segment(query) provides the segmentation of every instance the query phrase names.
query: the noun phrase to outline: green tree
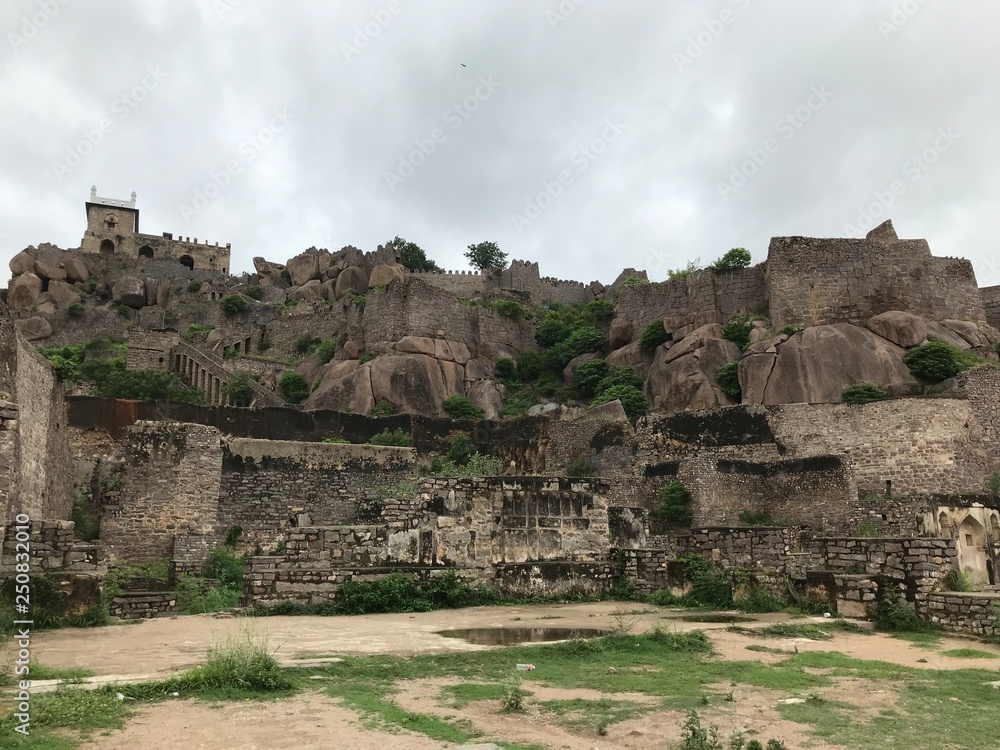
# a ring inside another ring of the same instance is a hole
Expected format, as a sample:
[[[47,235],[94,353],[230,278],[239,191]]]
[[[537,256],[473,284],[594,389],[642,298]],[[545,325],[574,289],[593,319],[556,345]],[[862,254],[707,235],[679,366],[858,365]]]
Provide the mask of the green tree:
[[[486,241],[469,245],[465,256],[473,267],[485,272],[498,273],[504,269],[506,265],[507,254],[501,251],[496,242],[490,241]]]
[[[714,273],[720,273],[748,267],[752,260],[750,252],[743,248],[733,248],[716,261],[709,266]]]
[[[278,386],[280,394],[287,403],[298,404],[309,395],[309,386],[303,376],[292,370],[286,370],[283,374],[279,382]]]
[[[598,386],[608,376],[608,368],[606,362],[602,359],[588,361],[581,364],[577,367],[574,376],[574,383],[578,391],[584,395],[596,395]]]
[[[646,413],[648,406],[646,397],[641,390],[633,386],[627,385],[616,385],[601,391],[591,404],[592,408],[618,399],[629,419],[635,419]]]
[[[460,395],[454,395],[445,399],[442,403],[442,407],[449,417],[456,419],[481,419],[485,414],[484,410],[472,404],[467,397]]]
[[[720,388],[725,395],[738,400],[741,399],[742,394],[738,376],[738,362],[731,362],[722,366],[717,373],[717,382]]]
[[[432,260],[427,257],[425,251],[413,242],[410,242],[397,235],[391,242],[394,248],[399,252],[401,264],[410,271],[426,272],[441,271],[440,267]]]
[[[253,401],[254,393],[251,376],[246,372],[238,372],[226,382],[222,389],[223,393],[227,395],[230,405],[238,407],[249,407]]]
[[[634,372],[630,367],[623,365],[611,367],[608,373],[598,384],[596,388],[596,393],[600,394],[611,388],[621,386],[629,386],[641,391],[643,387],[644,383],[643,379]]]
[[[648,351],[654,351],[661,345],[671,339],[671,335],[665,329],[662,321],[656,321],[647,325],[640,337],[639,343],[641,349]]]
[[[683,526],[690,526],[693,520],[693,513],[691,509],[692,496],[690,492],[681,481],[672,481],[657,492],[657,498],[658,504],[655,510],[655,515],[666,522]]]
[[[956,348],[945,342],[937,339],[930,339],[927,343],[909,350],[903,355],[903,361],[915,378],[925,383],[934,384],[956,375],[967,367],[962,362],[961,354]]]
[[[220,301],[220,306],[223,313],[227,316],[234,316],[245,311],[247,304],[246,298],[240,294],[231,294],[224,297]]]
[[[861,404],[873,402],[884,399],[887,395],[886,391],[873,383],[862,383],[852,385],[842,391],[842,399],[843,403],[852,404]]]

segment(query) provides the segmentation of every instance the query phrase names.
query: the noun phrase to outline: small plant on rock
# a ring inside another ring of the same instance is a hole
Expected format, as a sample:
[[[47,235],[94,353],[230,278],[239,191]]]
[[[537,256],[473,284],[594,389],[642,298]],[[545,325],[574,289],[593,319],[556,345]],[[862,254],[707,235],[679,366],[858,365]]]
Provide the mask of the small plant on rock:
[[[661,345],[671,339],[671,335],[665,329],[662,321],[656,321],[646,326],[639,340],[640,348],[646,351],[654,351]]]
[[[279,381],[278,387],[280,394],[285,401],[292,404],[297,404],[304,400],[309,394],[309,386],[302,375],[292,370],[286,370]]]
[[[738,400],[742,399],[742,393],[739,381],[738,372],[739,362],[731,362],[722,366],[719,370],[716,377],[717,382],[724,394],[729,397]]]
[[[247,306],[246,298],[239,294],[233,294],[223,297],[220,301],[220,307],[224,315],[232,317],[245,311]]]
[[[888,395],[886,391],[873,383],[860,383],[848,387],[842,393],[842,402],[848,404],[862,404],[874,402],[884,399]]]
[[[392,402],[385,400],[380,400],[370,409],[370,416],[377,417],[391,416],[397,414],[397,407]]]
[[[672,481],[656,493],[658,504],[654,512],[657,517],[668,523],[683,526],[690,526],[693,520],[693,513],[691,509],[692,496],[690,492],[681,481]]]
[[[442,407],[449,417],[453,419],[482,419],[485,415],[484,410],[474,405],[467,397],[460,395],[454,395],[445,399],[442,403]]]
[[[372,437],[369,442],[372,445],[383,446],[406,447],[410,446],[412,442],[411,436],[400,428],[392,430],[386,429]]]

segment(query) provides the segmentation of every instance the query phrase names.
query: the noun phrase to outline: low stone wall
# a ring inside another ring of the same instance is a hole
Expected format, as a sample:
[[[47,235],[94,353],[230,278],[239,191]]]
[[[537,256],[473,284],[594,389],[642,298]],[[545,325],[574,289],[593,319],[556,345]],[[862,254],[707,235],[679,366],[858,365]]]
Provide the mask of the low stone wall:
[[[153,618],[161,615],[174,613],[179,610],[176,593],[172,592],[130,591],[121,594],[113,599],[109,609],[111,616],[124,620],[145,619]]]
[[[37,574],[49,572],[88,573],[104,576],[107,570],[105,550],[98,544],[80,542],[75,539],[73,522],[60,520],[43,520],[30,523],[28,546],[32,573]],[[0,562],[0,571],[14,571],[15,555],[24,549],[18,547],[15,525],[0,526],[0,537],[3,541]]]
[[[613,566],[606,562],[585,562],[560,561],[552,562],[509,564],[496,565],[496,584],[499,591],[508,595],[526,598],[533,597],[570,595],[587,596],[597,596],[604,592],[611,586],[613,577]]]
[[[811,542],[818,559],[815,567],[837,573],[863,574],[900,584],[906,589],[907,599],[921,602],[930,592],[939,587],[949,571],[959,566],[956,540],[918,538],[908,539],[818,538]]]
[[[1000,636],[1000,593],[980,593],[934,592],[927,596],[924,612],[925,617],[949,630],[979,637],[993,637]]]

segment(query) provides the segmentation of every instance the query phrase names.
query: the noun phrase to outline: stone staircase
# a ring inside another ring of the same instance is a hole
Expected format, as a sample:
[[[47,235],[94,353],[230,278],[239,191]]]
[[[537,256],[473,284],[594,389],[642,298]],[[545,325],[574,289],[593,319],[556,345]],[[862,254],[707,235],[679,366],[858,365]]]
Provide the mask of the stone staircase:
[[[205,394],[207,402],[214,405],[228,405],[228,398],[222,388],[234,374],[230,367],[219,357],[199,349],[186,342],[180,342],[171,350],[170,369],[188,382],[191,387],[197,388]],[[249,381],[255,394],[253,406],[257,407],[272,406],[286,406],[285,402],[275,393],[264,387],[251,378]]]

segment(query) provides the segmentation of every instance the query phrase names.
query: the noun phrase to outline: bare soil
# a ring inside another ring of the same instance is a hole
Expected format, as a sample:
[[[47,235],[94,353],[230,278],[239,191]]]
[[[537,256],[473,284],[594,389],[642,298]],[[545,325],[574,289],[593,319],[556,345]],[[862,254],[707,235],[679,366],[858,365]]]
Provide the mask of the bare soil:
[[[944,637],[933,650],[880,634],[863,635],[838,632],[833,641],[766,639],[726,630],[726,623],[701,623],[677,620],[678,612],[639,605],[589,603],[522,607],[490,607],[428,613],[339,617],[218,618],[212,615],[187,616],[85,630],[70,629],[36,634],[33,639],[35,657],[47,667],[83,667],[99,675],[169,674],[202,662],[211,643],[249,626],[266,637],[280,660],[342,655],[442,653],[485,649],[437,633],[446,629],[512,626],[615,629],[625,624],[636,634],[657,626],[681,631],[706,630],[722,659],[774,663],[787,655],[747,649],[753,645],[794,652],[835,650],[855,658],[880,660],[907,666],[940,669],[983,668],[997,670],[1000,659],[963,659],[941,655],[946,649],[973,647],[1000,655],[1000,649],[956,637]],[[214,704],[192,701],[162,703],[141,707],[123,730],[89,738],[84,748],[153,750],[182,747],[211,750],[318,750],[333,747],[380,750],[391,748],[436,749],[450,746],[422,735],[370,726],[335,700],[315,691],[280,700]],[[538,705],[543,701],[579,698],[622,700],[650,707],[656,699],[640,694],[603,694],[593,690],[568,690],[530,684],[533,696],[526,714],[504,714],[497,701],[476,701],[457,709],[440,693],[450,680],[428,679],[401,684],[395,702],[404,709],[468,720],[481,735],[517,743],[569,750],[624,748],[631,750],[662,749],[678,739],[684,712],[657,710],[609,726],[605,737],[590,728],[580,728]],[[809,735],[805,725],[783,720],[776,708],[784,693],[728,683],[713,686],[717,693],[735,692],[733,702],[714,702],[700,712],[704,723],[716,724],[724,736],[736,727],[758,737],[781,737],[790,748],[837,749]],[[861,707],[866,719],[893,705],[897,697],[890,683],[841,677],[818,694],[830,701],[842,701]],[[761,625],[791,619],[785,614],[758,615]],[[0,658],[10,658],[9,643]]]

